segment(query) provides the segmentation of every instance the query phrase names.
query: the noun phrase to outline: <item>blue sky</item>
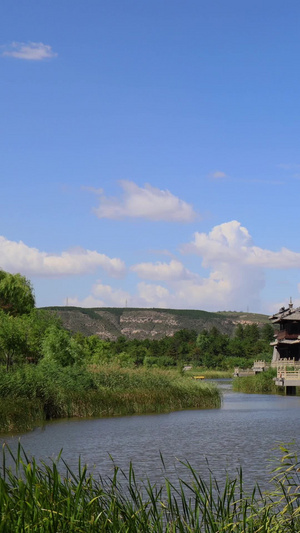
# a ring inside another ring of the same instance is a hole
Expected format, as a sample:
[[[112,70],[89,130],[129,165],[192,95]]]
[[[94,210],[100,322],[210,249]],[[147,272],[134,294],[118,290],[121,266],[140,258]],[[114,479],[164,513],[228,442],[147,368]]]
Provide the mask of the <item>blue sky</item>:
[[[299,34],[300,4],[295,1],[218,0],[214,1],[138,0],[37,1],[17,2],[2,0],[0,8],[0,177],[0,268],[26,275],[34,285],[37,305],[115,306],[156,307],[246,311],[271,313],[291,298],[300,306],[300,248],[299,229],[300,163]]]

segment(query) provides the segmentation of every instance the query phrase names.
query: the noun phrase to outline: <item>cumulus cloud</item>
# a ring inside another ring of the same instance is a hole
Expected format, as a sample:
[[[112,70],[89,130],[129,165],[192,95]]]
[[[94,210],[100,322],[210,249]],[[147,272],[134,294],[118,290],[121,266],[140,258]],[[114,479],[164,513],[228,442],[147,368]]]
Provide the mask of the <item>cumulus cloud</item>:
[[[203,266],[208,267],[221,262],[233,263],[235,261],[241,262],[241,253],[245,253],[252,243],[252,240],[247,229],[241,225],[238,221],[232,221],[214,227],[208,234],[196,232],[194,235],[194,241],[181,247],[183,252],[194,253],[203,257]]]
[[[124,307],[131,304],[131,295],[127,292],[121,289],[114,289],[109,285],[105,285],[99,282],[93,286],[91,291],[91,295],[80,301],[77,297],[68,298],[68,304],[72,306],[87,307],[105,307],[114,306]]]
[[[79,299],[75,297],[68,298],[68,304],[73,306],[86,307],[141,307],[158,307],[163,308],[168,307],[168,303],[171,298],[169,290],[159,285],[153,285],[142,282],[137,285],[137,291],[134,295],[121,289],[115,289],[109,285],[105,285],[99,282],[92,286],[90,295],[83,299]]]
[[[174,283],[168,288],[159,285],[142,282],[138,284],[138,301],[141,306],[150,307],[192,309],[203,309],[210,310],[227,309],[228,298],[230,294],[230,287],[228,281],[223,279],[219,279],[214,274],[206,279],[184,280]]]
[[[140,187],[131,181],[125,180],[121,180],[120,185],[123,190],[122,198],[111,198],[104,195],[100,196],[100,206],[94,210],[98,218],[120,219],[128,217],[133,218],[144,218],[154,221],[191,222],[197,217],[191,205],[173,195],[170,191],[158,189],[146,183],[144,187]]]
[[[77,248],[69,251],[65,251],[60,254],[51,254],[46,252],[42,252],[35,248],[29,247],[21,241],[17,242],[8,240],[4,237],[0,235],[0,267],[13,273],[20,272],[27,275],[48,276],[60,276],[86,274],[94,272],[99,268],[105,270],[109,275],[117,277],[124,275],[125,271],[125,264],[120,258],[110,258],[104,254],[93,251]]]
[[[260,294],[265,285],[265,269],[288,269],[300,267],[300,253],[283,248],[279,251],[273,251],[255,246],[248,230],[235,220],[214,227],[208,234],[196,232],[192,242],[182,246],[182,252],[195,254],[201,257],[202,266],[209,269],[211,273],[209,278],[203,281],[202,287],[198,283],[199,291],[195,285],[192,291],[188,291],[191,287],[185,286],[186,293],[191,292],[190,297],[195,297],[204,290],[207,296],[210,291],[212,300],[216,300],[216,294],[220,300],[220,306],[223,299],[226,304],[224,308],[238,308],[245,309],[249,304],[251,308],[259,308]]]
[[[166,281],[172,281],[195,278],[196,275],[191,272],[187,269],[184,266],[180,261],[173,259],[169,263],[165,263],[161,262],[153,263],[148,262],[138,264],[131,267],[131,270],[136,273],[142,279]]]
[[[169,290],[162,286],[158,285],[148,284],[144,282],[138,283],[138,292],[140,300],[146,307],[159,307],[163,308],[169,307],[170,298],[170,294]]]
[[[14,42],[7,46],[2,55],[4,56],[11,57],[24,60],[36,61],[40,61],[56,57],[58,54],[53,51],[51,46],[42,43],[30,42],[28,43]]]
[[[147,262],[134,265],[130,268],[131,273],[135,274],[144,281],[138,282],[134,290],[131,294],[125,291],[117,290],[107,285],[99,284],[93,287],[90,297],[79,304],[85,306],[101,306],[118,305],[123,307],[126,301],[130,307],[185,308],[213,310],[244,310],[248,308],[255,310],[260,310],[260,298],[261,292],[265,285],[265,270],[272,268],[281,270],[300,267],[300,253],[283,248],[279,252],[256,247],[247,228],[242,226],[240,222],[233,220],[216,226],[208,233],[195,232],[192,242],[182,245],[181,250],[183,255],[188,253],[199,257],[199,267],[198,272],[192,272],[186,268],[182,262],[174,258],[167,262]],[[209,274],[203,274],[203,268],[207,269]]]
[[[182,247],[183,252],[195,253],[203,257],[203,266],[211,266],[217,263],[225,262],[231,264],[236,263],[256,267],[272,269],[289,269],[300,268],[300,253],[292,251],[284,247],[277,251],[273,251],[255,246],[247,229],[236,220],[222,224],[213,228],[209,234],[195,232],[194,241]]]
[[[188,253],[199,256],[200,261],[198,273],[193,273],[184,267],[182,262],[174,259],[167,263],[140,263],[131,268],[141,279],[163,282],[164,286],[153,283],[137,283],[137,293],[134,297],[139,305],[143,306],[185,308],[200,308],[209,310],[232,309],[238,310],[247,308],[260,309],[260,294],[265,285],[265,269],[284,269],[300,267],[300,253],[291,251],[284,248],[279,251],[273,251],[255,246],[248,230],[239,221],[234,220],[216,226],[208,233],[195,232],[193,241],[181,247],[182,254]],[[208,270],[209,274],[205,276],[200,275],[201,270],[200,266]]]

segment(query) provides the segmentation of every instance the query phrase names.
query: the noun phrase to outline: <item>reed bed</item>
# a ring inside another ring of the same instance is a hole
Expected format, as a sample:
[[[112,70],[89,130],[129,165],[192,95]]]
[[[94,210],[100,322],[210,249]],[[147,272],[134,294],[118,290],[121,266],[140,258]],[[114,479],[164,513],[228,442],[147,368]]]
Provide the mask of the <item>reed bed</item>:
[[[10,433],[16,430],[21,431],[28,431],[40,423],[45,418],[44,411],[44,407],[42,402],[38,400],[19,399],[21,398],[13,399],[6,398],[0,400],[0,428],[3,433]]]
[[[0,532],[31,533],[44,532],[59,533],[63,532],[78,533],[106,532],[117,533],[270,533],[299,533],[300,528],[299,463],[296,455],[282,447],[282,457],[272,479],[269,492],[263,493],[256,484],[250,494],[245,493],[243,486],[243,477],[241,469],[234,479],[227,479],[221,486],[211,473],[209,481],[203,480],[190,464],[186,463],[186,479],[180,478],[175,485],[166,478],[161,486],[151,484],[149,480],[137,481],[132,463],[126,473],[114,465],[114,472],[111,478],[94,477],[80,461],[76,473],[66,464],[61,456],[55,461],[38,463],[33,457],[28,457],[20,445],[15,455],[7,447],[3,447],[0,483],[0,509],[1,515]]]
[[[132,369],[106,366],[86,368],[64,367],[43,364],[35,366],[26,366],[13,372],[0,371],[0,432],[29,430],[45,420],[68,417],[103,417],[133,414],[156,413],[195,408],[218,408],[221,404],[221,395],[217,387],[211,384],[202,384],[196,383],[176,371],[170,371],[155,369]]]
[[[276,374],[272,369],[265,372],[262,372],[256,375],[252,376],[237,378],[233,379],[233,385],[232,387],[235,392],[251,393],[262,394],[278,394],[278,388],[275,384],[273,379]]]

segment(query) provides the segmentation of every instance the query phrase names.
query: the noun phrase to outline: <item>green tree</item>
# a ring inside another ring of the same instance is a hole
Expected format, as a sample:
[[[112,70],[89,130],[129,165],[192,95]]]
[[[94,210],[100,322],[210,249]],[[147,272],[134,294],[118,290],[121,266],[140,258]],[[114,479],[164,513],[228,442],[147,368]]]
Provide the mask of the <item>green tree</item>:
[[[247,324],[244,329],[244,338],[248,340],[253,343],[254,343],[259,340],[260,336],[260,332],[259,328],[257,324],[253,323],[254,324]]]
[[[246,352],[243,339],[240,336],[230,339],[228,348],[229,356],[234,357],[240,358],[244,358],[246,354]]]
[[[20,316],[15,318],[5,313],[0,308],[0,361],[6,365],[7,372],[14,363],[26,362],[26,342],[24,324]]]
[[[9,315],[16,316],[26,314],[31,312],[35,305],[35,300],[32,285],[28,279],[20,274],[11,274],[0,269],[0,308]]]
[[[43,354],[42,349],[43,338],[50,327],[55,327],[62,330],[61,321],[55,314],[48,311],[37,309],[33,309],[30,314],[22,315],[23,316],[18,318],[22,321],[25,333],[24,344],[24,349],[26,352],[27,361],[37,363],[41,359]]]
[[[62,366],[69,366],[75,363],[81,363],[84,356],[84,352],[82,346],[73,339],[68,332],[55,326],[51,326],[46,332],[42,342],[42,352],[45,359],[53,360]]]
[[[274,341],[274,329],[272,325],[268,323],[265,323],[261,330],[261,339],[267,342],[268,343]]]
[[[196,346],[200,349],[201,353],[202,354],[206,352],[209,348],[210,344],[210,340],[208,331],[207,330],[203,330],[200,334],[198,334],[196,341]]]
[[[238,323],[235,330],[235,337],[240,340],[243,340],[244,338],[244,328],[242,324],[240,323]]]

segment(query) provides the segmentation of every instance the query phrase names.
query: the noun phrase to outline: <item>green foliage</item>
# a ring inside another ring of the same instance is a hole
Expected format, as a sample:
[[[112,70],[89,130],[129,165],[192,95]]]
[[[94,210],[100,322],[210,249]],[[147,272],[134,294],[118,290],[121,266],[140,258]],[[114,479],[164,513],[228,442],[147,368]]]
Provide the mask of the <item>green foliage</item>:
[[[255,484],[249,494],[245,491],[242,469],[238,471],[235,477],[226,479],[221,485],[211,472],[208,482],[188,463],[180,463],[186,475],[171,482],[166,476],[162,485],[153,484],[147,479],[138,481],[131,462],[126,473],[112,461],[113,475],[109,478],[94,477],[79,460],[76,472],[65,463],[60,454],[57,460],[39,463],[34,457],[29,457],[20,444],[14,455],[7,446],[3,447],[0,486],[1,532],[64,533],[164,533],[298,533],[300,529],[299,466],[298,455],[281,446],[282,457],[269,484],[269,490],[264,492]],[[161,456],[163,470],[165,465]]]
[[[274,341],[274,330],[273,326],[269,323],[265,324],[264,324],[261,330],[261,339],[266,342],[270,343],[270,342]]]
[[[47,359],[56,361],[60,366],[68,366],[75,363],[79,364],[82,362],[84,355],[84,350],[81,344],[77,342],[67,331],[55,326],[50,326],[47,330],[43,338],[42,345],[42,354]]]
[[[173,357],[167,356],[153,357],[155,356],[146,356],[144,359],[144,366],[147,368],[155,367],[160,368],[165,368],[172,367],[176,366],[176,362]]]
[[[54,361],[61,366],[88,364],[117,364],[123,367],[157,367],[182,366],[188,363],[213,369],[226,369],[239,358],[239,367],[246,361],[248,367],[254,359],[265,357],[268,361],[271,357],[270,340],[273,335],[273,327],[265,324],[261,329],[255,324],[238,324],[233,338],[221,333],[215,326],[198,334],[192,330],[182,329],[170,337],[165,337],[160,340],[130,340],[123,336],[113,342],[101,339],[95,335],[86,338],[81,332],[73,335],[62,327],[54,313],[34,309],[34,300],[32,288],[29,281],[23,276],[0,271],[0,364],[6,364],[7,369],[28,362],[36,363],[43,358]],[[176,314],[180,313],[190,317],[211,317],[211,313],[200,311],[162,310],[161,311]],[[100,316],[96,310],[79,310],[94,319]],[[114,313],[119,316],[122,310],[114,309]]]
[[[83,366],[61,366],[55,360],[45,358],[36,365],[24,365],[7,372],[0,366],[0,417],[0,431],[17,430],[33,427],[37,424],[36,413],[42,413],[39,420],[75,416],[107,416],[161,412],[195,407],[198,408],[219,407],[221,400],[220,394],[217,388],[208,384],[197,384],[185,376],[181,376],[178,371],[122,368],[118,366],[103,366],[95,365],[88,369]],[[22,406],[22,416],[16,417],[16,405]],[[36,401],[36,411],[31,410]],[[28,406],[28,416],[25,414]]]
[[[66,366],[85,363],[106,364],[116,363],[122,366],[136,367],[144,365],[148,367],[181,366],[188,363],[213,369],[228,369],[231,363],[237,366],[251,366],[253,360],[260,358],[271,360],[271,350],[267,339],[271,335],[269,327],[261,330],[255,326],[241,325],[237,328],[235,337],[231,338],[221,333],[214,327],[210,330],[203,330],[198,336],[195,331],[181,330],[171,337],[165,337],[160,340],[130,340],[125,337],[120,337],[114,342],[100,339],[97,335],[86,337],[80,333],[73,335],[61,327],[61,323],[53,313],[34,309],[29,314],[15,317],[1,311],[0,316],[0,362],[6,362],[7,368],[14,364],[21,364],[27,361],[38,362],[43,357],[56,361],[59,365]]]
[[[21,317],[14,317],[7,314],[0,310],[0,362],[6,365],[7,370],[15,363],[20,363],[25,361],[26,353],[26,337],[24,328],[24,324]]]
[[[37,362],[42,356],[42,346],[43,338],[47,330],[52,326],[59,327],[59,321],[53,314],[35,309],[29,314],[25,314],[21,316],[13,316],[6,313],[0,309],[0,364],[6,364],[7,370],[13,365],[18,365],[23,364],[28,361]]]
[[[252,393],[263,394],[268,393],[272,393],[274,394],[278,392],[273,379],[276,375],[276,369],[270,369],[267,371],[258,373],[257,375],[239,378],[235,378],[233,381],[233,390],[237,392]]]
[[[19,274],[11,274],[0,269],[0,309],[13,316],[21,315],[29,313],[34,308],[35,302],[33,291],[30,281],[26,277]]]
[[[41,421],[45,419],[44,412],[43,403],[37,399],[33,400],[29,400],[22,398],[6,398],[0,400],[0,427],[2,433],[19,432],[29,431],[41,423]],[[1,524],[0,526],[0,532],[1,530]]]
[[[237,324],[234,338],[230,338],[226,335],[221,334],[215,327],[209,331],[205,330],[197,336],[196,345],[198,350],[193,359],[200,365],[206,366],[208,368],[213,368],[224,369],[235,366],[248,367],[252,365],[254,360],[259,358],[267,361],[271,361],[272,351],[269,340],[270,334],[274,335],[274,331],[271,325],[271,328],[259,329],[256,324],[247,325]]]

